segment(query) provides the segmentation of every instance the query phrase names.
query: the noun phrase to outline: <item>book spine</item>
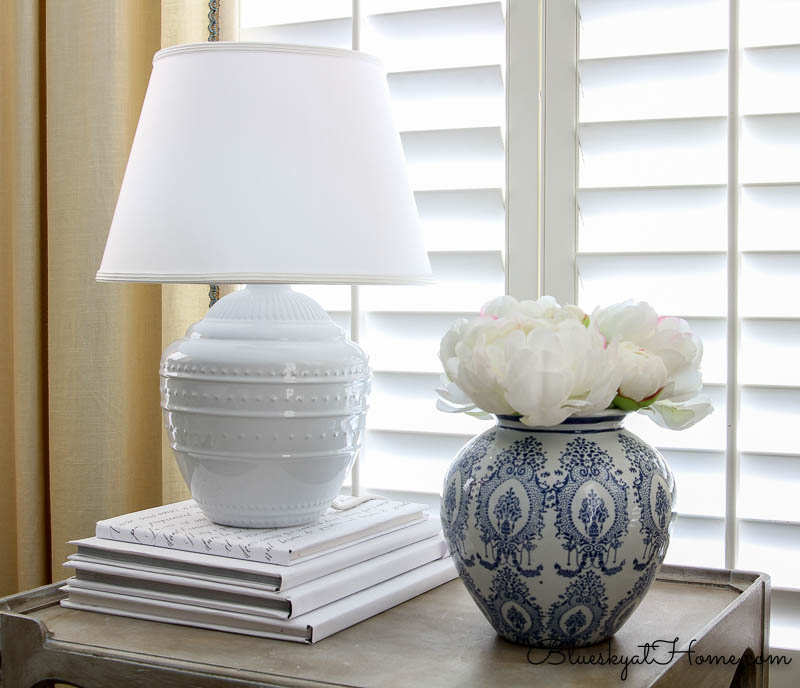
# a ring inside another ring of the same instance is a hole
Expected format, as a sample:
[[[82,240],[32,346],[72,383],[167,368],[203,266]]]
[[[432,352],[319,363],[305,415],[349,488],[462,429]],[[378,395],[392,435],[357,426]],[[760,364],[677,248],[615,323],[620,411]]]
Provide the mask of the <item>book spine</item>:
[[[443,557],[446,552],[446,544],[440,536],[384,554],[369,561],[358,564],[307,584],[285,594],[285,598],[291,603],[289,618],[293,618],[377,584]]]
[[[144,575],[164,575],[184,577],[190,579],[225,585],[236,585],[257,592],[274,593],[278,591],[281,580],[279,576],[274,576],[270,579],[277,582],[244,579],[236,577],[235,572],[231,575],[186,570],[177,565],[155,565],[151,566],[147,564],[110,561],[100,557],[83,554],[79,551],[77,555],[68,555],[68,561],[64,562],[61,566],[77,570],[88,565],[98,567],[106,567],[110,572],[124,575],[140,577]]]
[[[438,518],[431,518],[387,533],[379,537],[372,538],[329,553],[324,557],[315,558],[287,568],[281,575],[280,591],[286,591],[324,576],[349,567],[357,563],[363,562],[434,536],[442,530]]]
[[[398,586],[387,593],[385,586],[383,593],[366,600],[362,603],[348,609],[343,609],[341,614],[332,615],[311,625],[311,643],[315,643],[331,635],[400,604],[454,579],[458,575],[450,556],[443,559],[429,563],[408,574],[398,576]]]

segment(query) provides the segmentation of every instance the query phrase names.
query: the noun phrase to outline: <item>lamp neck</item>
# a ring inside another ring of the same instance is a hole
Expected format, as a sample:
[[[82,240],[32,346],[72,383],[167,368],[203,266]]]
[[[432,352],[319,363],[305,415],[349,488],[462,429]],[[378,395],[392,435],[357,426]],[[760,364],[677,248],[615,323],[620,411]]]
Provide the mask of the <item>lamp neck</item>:
[[[213,306],[202,321],[194,326],[198,333],[206,327],[215,327],[212,323],[226,322],[273,323],[277,322],[310,323],[323,323],[325,327],[330,326],[338,332],[340,328],[334,325],[325,310],[311,298],[294,290],[287,284],[247,284],[243,289],[231,292]]]

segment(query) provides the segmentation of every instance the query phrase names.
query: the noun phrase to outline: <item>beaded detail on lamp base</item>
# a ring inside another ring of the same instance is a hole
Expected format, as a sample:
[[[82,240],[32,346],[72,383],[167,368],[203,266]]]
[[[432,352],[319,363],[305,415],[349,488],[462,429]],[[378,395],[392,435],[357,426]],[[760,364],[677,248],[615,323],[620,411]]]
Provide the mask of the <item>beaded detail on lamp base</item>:
[[[340,490],[362,442],[371,376],[366,356],[312,299],[283,285],[251,285],[223,297],[201,321],[191,326],[184,337],[165,349],[160,368],[162,408],[168,436],[184,479],[203,512],[216,523],[247,527],[278,527],[312,522],[325,512]]]

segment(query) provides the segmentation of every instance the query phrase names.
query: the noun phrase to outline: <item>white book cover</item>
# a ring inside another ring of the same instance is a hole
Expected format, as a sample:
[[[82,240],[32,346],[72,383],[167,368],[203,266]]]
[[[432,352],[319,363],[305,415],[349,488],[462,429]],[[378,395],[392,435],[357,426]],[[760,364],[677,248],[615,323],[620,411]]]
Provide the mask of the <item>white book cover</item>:
[[[241,586],[183,577],[173,574],[158,574],[134,571],[114,566],[74,561],[64,564],[76,570],[77,578],[69,581],[70,587],[130,595],[146,598],[280,618],[293,618],[447,555],[447,546],[441,533],[435,536],[338,571],[283,592],[260,591]]]
[[[374,498],[369,499],[340,497],[317,522],[305,525],[279,528],[240,528],[215,524],[204,515],[194,500],[188,500],[99,521],[96,525],[96,537],[105,539],[118,540],[173,549],[208,553],[232,558],[273,563],[287,566],[299,561],[326,553],[424,519],[426,505]]]
[[[289,589],[333,572],[436,535],[442,528],[437,517],[427,519],[331,552],[321,556],[304,560],[287,567],[260,561],[237,559],[199,552],[171,549],[94,537],[71,541],[77,548],[77,553],[67,558],[72,561],[111,565],[136,571],[165,574],[176,573],[182,576],[267,590],[278,591]]]
[[[456,578],[458,574],[449,556],[422,566],[293,619],[283,620],[211,609],[196,606],[158,601],[139,597],[72,588],[69,584],[63,587],[70,596],[60,602],[63,607],[170,623],[300,642],[314,643]]]

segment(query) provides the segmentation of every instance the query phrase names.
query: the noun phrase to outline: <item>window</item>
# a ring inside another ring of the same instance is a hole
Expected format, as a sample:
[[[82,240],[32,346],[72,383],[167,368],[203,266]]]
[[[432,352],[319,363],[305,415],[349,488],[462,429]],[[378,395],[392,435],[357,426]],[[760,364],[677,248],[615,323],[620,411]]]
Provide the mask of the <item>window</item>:
[[[546,292],[589,309],[631,296],[650,301],[660,312],[686,317],[705,342],[704,377],[717,412],[688,432],[671,433],[635,416],[630,427],[665,453],[678,480],[678,516],[669,562],[766,570],[773,575],[772,643],[777,648],[800,648],[800,448],[792,428],[800,414],[800,314],[796,299],[800,284],[800,3],[792,0],[524,0],[476,3],[426,0],[241,0],[241,39],[360,47],[384,59],[437,284],[430,288],[308,288],[344,327],[355,321],[355,331],[372,358],[375,380],[360,478],[363,490],[391,490],[435,503],[445,469],[460,446],[483,428],[478,420],[435,412],[432,393],[438,379],[437,342],[450,323],[504,290],[522,299]]]
[[[663,450],[677,477],[679,514],[667,561],[686,564],[735,567],[769,571],[773,581],[772,645],[800,649],[800,447],[793,427],[800,412],[800,310],[795,299],[800,287],[800,3],[780,0],[580,0],[574,3],[544,3],[544,287],[567,301],[575,296],[587,310],[629,295],[650,301],[659,312],[686,317],[705,342],[704,380],[717,412],[687,432],[670,433],[634,416],[629,423],[631,429]],[[576,266],[568,275],[548,258],[548,250]],[[560,208],[560,216],[548,211],[549,202]]]

